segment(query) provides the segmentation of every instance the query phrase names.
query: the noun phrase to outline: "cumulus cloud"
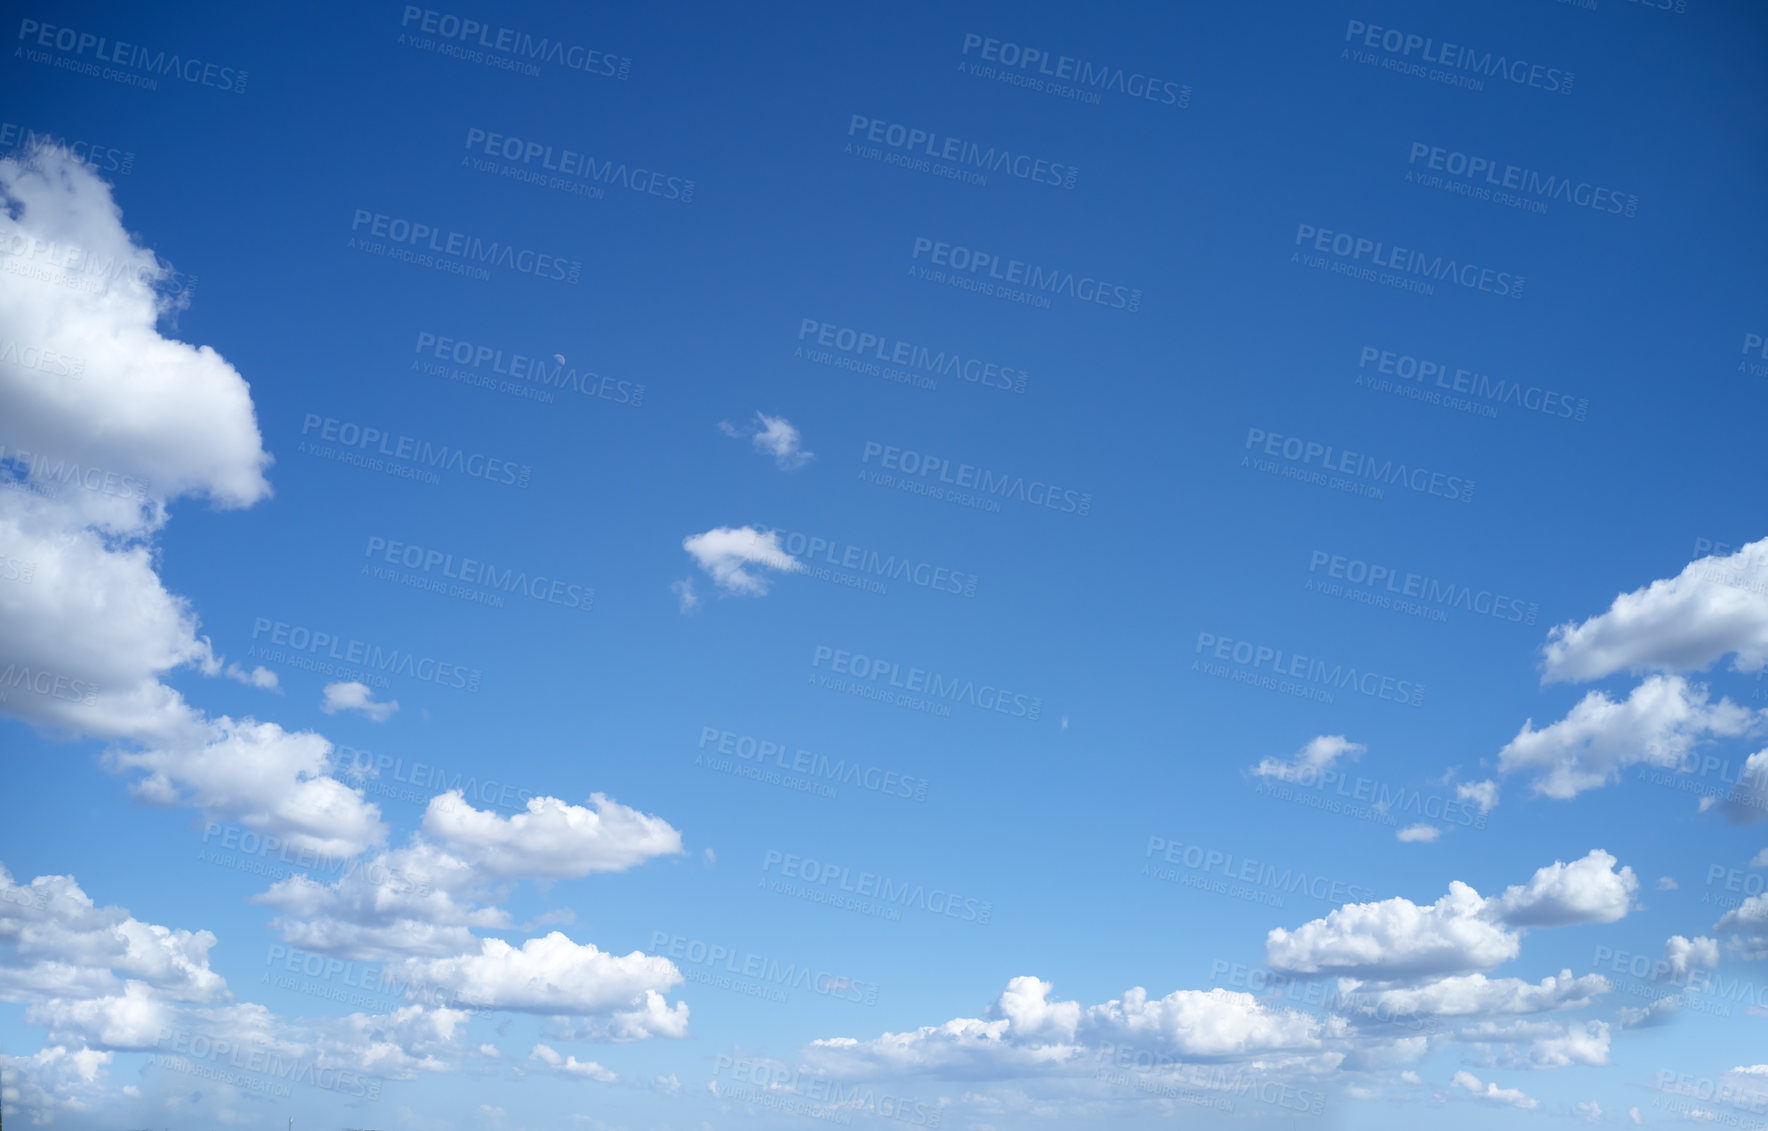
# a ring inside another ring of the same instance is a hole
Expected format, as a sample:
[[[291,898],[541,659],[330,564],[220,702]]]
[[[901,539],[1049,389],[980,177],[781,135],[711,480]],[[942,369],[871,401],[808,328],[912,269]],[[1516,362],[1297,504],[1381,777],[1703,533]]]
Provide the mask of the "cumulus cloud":
[[[1531,1067],[1546,1069],[1567,1067],[1572,1065],[1601,1066],[1609,1064],[1610,1027],[1602,1021],[1588,1021],[1581,1025],[1570,1025],[1562,1034],[1539,1038],[1532,1042],[1527,1053],[1528,1062]]]
[[[1456,786],[1457,799],[1474,803],[1482,814],[1488,813],[1497,805],[1499,798],[1499,786],[1495,780],[1485,780],[1480,782],[1461,783]]]
[[[1250,1060],[1278,1055],[1315,1053],[1322,1048],[1330,1023],[1298,1011],[1270,1008],[1251,995],[1221,989],[1176,991],[1154,1000],[1139,986],[1108,1002],[1092,1006],[1051,998],[1052,984],[1030,976],[1013,977],[982,1018],[960,1018],[902,1033],[887,1033],[872,1039],[832,1038],[815,1041],[804,1052],[818,1070],[850,1076],[898,1073],[922,1073],[957,1078],[980,1076],[1036,1076],[1084,1060],[1089,1067],[1096,1061],[1090,1047],[1109,1042],[1129,1045],[1151,1054],[1191,1060]]]
[[[1531,1014],[1585,1007],[1613,988],[1607,979],[1597,974],[1574,977],[1569,969],[1532,983],[1516,978],[1491,978],[1482,973],[1442,977],[1417,986],[1399,986],[1365,990],[1357,979],[1341,979],[1338,989],[1352,1009],[1384,1016],[1482,1017]]]
[[[804,450],[800,431],[786,419],[757,412],[753,422],[742,427],[721,421],[719,428],[725,435],[735,438],[750,437],[756,451],[772,456],[778,469],[789,472],[798,470],[814,458],[814,453]]]
[[[397,965],[410,979],[449,991],[454,999],[484,1008],[550,1015],[622,1015],[628,1040],[648,1036],[684,1036],[688,1010],[685,1001],[670,1007],[652,1003],[651,993],[661,994],[685,979],[670,960],[634,951],[622,957],[602,952],[592,944],[579,944],[557,931],[527,940],[519,949],[498,938],[481,939],[478,952],[442,958],[408,959]]]
[[[1678,575],[1616,597],[1607,611],[1580,623],[1567,622],[1554,628],[1544,649],[1546,678],[1558,681],[1590,681],[1621,671],[1696,671],[1732,654],[1734,671],[1760,671],[1768,661],[1768,538],[1746,545],[1729,555],[1690,562]]]
[[[1560,800],[1616,781],[1627,766],[1646,763],[1662,766],[1679,766],[1697,744],[1712,738],[1734,737],[1748,732],[1757,722],[1757,714],[1724,698],[1713,704],[1705,687],[1691,684],[1679,676],[1651,676],[1634,689],[1625,701],[1616,702],[1600,691],[1589,692],[1563,719],[1537,731],[1530,718],[1498,755],[1501,773],[1530,773],[1534,792]]]
[[[1527,884],[1510,886],[1502,896],[1487,899],[1463,881],[1452,881],[1448,893],[1430,905],[1419,905],[1403,897],[1343,906],[1294,930],[1275,928],[1267,934],[1266,959],[1273,968],[1291,973],[1385,979],[1466,973],[1495,967],[1519,954],[1521,927],[1613,922],[1627,913],[1638,880],[1629,867],[1615,871],[1616,858],[1598,849],[1570,865],[1558,861],[1537,871]]]
[[[557,1070],[562,1075],[591,1079],[610,1084],[618,1079],[617,1074],[592,1061],[578,1061],[575,1056],[563,1056],[548,1045],[537,1043],[530,1054],[530,1059],[547,1065]]]
[[[164,680],[179,668],[274,688],[274,673],[227,664],[213,652],[189,601],[166,590],[156,570],[156,545],[173,502],[191,497],[222,509],[248,507],[269,496],[268,467],[247,382],[218,352],[162,334],[161,321],[186,299],[173,270],[128,234],[109,186],[65,149],[46,145],[0,161],[0,243],[32,270],[0,272],[0,336],[79,363],[78,379],[0,365],[0,546],[34,565],[32,584],[0,586],[0,682],[7,684],[3,710],[53,734],[99,738],[150,751],[134,764],[150,771],[136,795],[158,803],[194,804],[212,814],[329,851],[373,842],[379,813],[357,793],[306,771],[309,740],[251,720],[208,719]],[[217,757],[246,764],[223,768],[210,763]]]
[[[1498,1105],[1515,1107],[1525,1110],[1532,1110],[1539,1107],[1539,1101],[1516,1089],[1501,1089],[1494,1083],[1484,1083],[1465,1070],[1456,1072],[1451,1081],[1453,1086],[1464,1089],[1479,1098]]]
[[[1288,760],[1281,760],[1268,757],[1260,761],[1251,772],[1257,776],[1304,784],[1316,781],[1342,757],[1354,760],[1367,750],[1363,744],[1351,742],[1343,735],[1322,735],[1314,738]]]
[[[1399,829],[1396,833],[1396,838],[1403,843],[1430,843],[1435,841],[1440,837],[1442,830],[1438,827],[1422,823],[1418,823]]]
[[[1608,852],[1596,848],[1581,859],[1568,864],[1557,861],[1538,870],[1526,885],[1513,885],[1494,901],[1497,913],[1508,925],[1553,927],[1587,923],[1611,923],[1627,915],[1639,882],[1630,866],[1614,870],[1618,860]]]
[[[359,681],[341,681],[328,684],[324,687],[321,709],[325,714],[334,714],[343,711],[356,711],[376,722],[384,722],[400,707],[396,700],[376,702],[370,687]]]
[[[755,571],[752,567],[789,573],[802,572],[806,567],[780,547],[778,532],[759,530],[746,526],[737,528],[722,527],[684,538],[683,547],[723,592],[758,597],[768,592],[770,578],[764,573]],[[693,606],[684,601],[683,611],[690,611]]]
[[[497,877],[580,878],[595,872],[622,871],[657,856],[683,853],[681,834],[662,819],[619,804],[598,793],[591,796],[591,807],[574,806],[554,797],[531,797],[525,811],[506,817],[470,806],[459,789],[432,798],[424,815],[423,831],[479,870]]]
[[[1717,939],[1698,935],[1691,939],[1681,935],[1674,935],[1665,941],[1660,973],[1654,975],[1654,980],[1667,980],[1675,982],[1686,982],[1694,970],[1717,968],[1720,956]]]

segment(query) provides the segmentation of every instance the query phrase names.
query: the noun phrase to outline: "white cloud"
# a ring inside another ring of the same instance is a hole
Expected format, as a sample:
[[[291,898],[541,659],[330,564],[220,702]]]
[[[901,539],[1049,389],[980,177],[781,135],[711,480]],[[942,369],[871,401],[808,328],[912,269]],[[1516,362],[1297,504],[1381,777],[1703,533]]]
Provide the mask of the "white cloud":
[[[757,530],[747,526],[738,528],[722,527],[684,538],[683,546],[720,589],[728,593],[755,596],[765,595],[769,587],[769,578],[764,574],[752,571],[751,567],[787,572],[802,572],[806,567],[780,547],[778,532]],[[684,604],[684,611],[689,611],[692,606]]]
[[[672,583],[670,587],[671,592],[677,596],[680,612],[685,615],[697,611],[700,604],[700,599],[696,591],[692,578],[683,578]]]
[[[204,741],[187,741],[139,751],[113,750],[106,755],[107,764],[117,770],[146,770],[148,775],[131,786],[136,798],[154,805],[192,805],[216,821],[232,821],[261,833],[279,835],[290,848],[331,856],[351,856],[378,842],[386,835],[378,807],[367,802],[361,792],[327,775],[333,748],[331,742],[312,732],[291,733],[274,724],[222,717],[207,726]]]
[[[1663,891],[1672,891],[1679,890],[1679,885],[1674,878],[1667,876],[1660,876],[1656,882],[1656,890]]]
[[[33,1125],[53,1123],[59,1114],[85,1115],[100,1110],[103,1079],[115,1054],[84,1048],[70,1051],[66,1046],[45,1047],[29,1057],[0,1054],[0,1100],[16,1112],[23,1110]]]
[[[1488,813],[1497,805],[1499,798],[1499,786],[1495,780],[1486,780],[1478,782],[1462,783],[1456,786],[1457,799],[1475,803],[1482,814]]]
[[[1736,936],[1730,942],[1731,947],[1744,957],[1754,959],[1768,957],[1768,892],[1748,896],[1736,907],[1726,912],[1715,925],[1715,930],[1735,932]]]
[[[1574,1110],[1580,1118],[1590,1122],[1601,1122],[1603,1110],[1597,1101],[1586,1101],[1574,1104]]]
[[[1400,896],[1377,902],[1345,905],[1294,930],[1274,928],[1267,935],[1266,962],[1275,969],[1304,974],[1335,974],[1375,978],[1457,973],[1494,967],[1517,956],[1520,945],[1518,935],[1491,921],[1486,902],[1470,885],[1454,880],[1445,895],[1431,905],[1420,906]]]
[[[222,673],[228,678],[249,686],[265,690],[281,691],[279,677],[275,672],[261,666],[256,666],[248,671],[236,663],[227,663]]]
[[[1084,1062],[1089,1071],[1097,1058],[1089,1046],[1105,1042],[1135,1047],[1140,1052],[1189,1059],[1251,1060],[1286,1053],[1311,1053],[1321,1050],[1328,1023],[1302,1012],[1268,1007],[1251,995],[1221,989],[1176,991],[1154,1000],[1139,986],[1094,1007],[1050,998],[1052,985],[1029,975],[1012,978],[983,1018],[961,1018],[903,1033],[886,1033],[874,1039],[832,1038],[815,1041],[804,1052],[816,1069],[842,1075],[924,1073],[961,1078],[980,1076],[1036,1076]]]
[[[1703,936],[1697,936],[1691,939],[1681,935],[1673,935],[1664,943],[1664,956],[1662,962],[1662,973],[1656,980],[1686,981],[1694,969],[1715,969],[1719,963],[1719,948],[1717,940]]]
[[[778,468],[784,471],[796,471],[814,458],[814,454],[804,449],[800,431],[783,417],[774,417],[758,412],[752,425],[741,427],[722,421],[718,427],[725,435],[735,438],[750,437],[756,450],[772,456]]]
[[[1639,881],[1629,866],[1615,871],[1616,857],[1597,848],[1570,865],[1559,861],[1538,870],[1526,885],[1512,885],[1495,901],[1497,912],[1504,922],[1514,926],[1555,926],[1614,922],[1627,915]]]
[[[1564,800],[1614,781],[1628,766],[1644,763],[1666,766],[1681,765],[1692,747],[1711,737],[1732,737],[1746,733],[1756,723],[1756,714],[1725,699],[1710,704],[1708,690],[1678,677],[1651,676],[1634,689],[1624,702],[1616,702],[1600,691],[1590,692],[1561,720],[1537,731],[1529,719],[1499,754],[1499,768],[1502,773],[1531,773],[1534,792]]]
[[[1606,978],[1596,974],[1574,977],[1569,969],[1535,983],[1516,978],[1490,978],[1482,973],[1445,977],[1416,986],[1402,986],[1363,990],[1362,983],[1352,979],[1341,979],[1339,987],[1348,1004],[1356,1010],[1384,1017],[1475,1017],[1528,1014],[1582,1008],[1613,988]]]
[[[677,1003],[672,1009],[653,1007],[648,993],[666,991],[685,980],[671,961],[634,951],[622,957],[602,952],[592,944],[578,944],[559,931],[528,940],[519,949],[498,938],[481,939],[479,952],[442,958],[406,959],[398,967],[414,980],[450,991],[459,1001],[483,1008],[553,1015],[620,1015],[626,1018],[628,1039],[652,1035],[674,1036],[683,1033],[688,1010],[686,1003]]]
[[[1608,611],[1577,624],[1570,622],[1554,627],[1544,650],[1547,679],[1586,682],[1621,671],[1691,671],[1704,669],[1728,654],[1735,654],[1733,669],[1743,672],[1758,671],[1768,662],[1768,538],[1747,545],[1726,557],[1711,557],[1690,563],[1676,577],[1656,580],[1648,586],[1616,597]]]
[[[423,818],[423,831],[447,846],[450,852],[489,874],[501,877],[580,878],[594,872],[623,871],[656,856],[683,853],[680,833],[662,819],[619,804],[598,793],[591,796],[591,808],[573,805],[552,797],[531,797],[525,811],[505,818],[492,811],[472,808],[458,789],[432,798]]]
[[[1403,843],[1432,843],[1440,837],[1442,830],[1438,827],[1426,824],[1418,823],[1399,829],[1396,833],[1396,838]]]
[[[1453,1085],[1464,1089],[1480,1098],[1499,1105],[1511,1106],[1526,1110],[1532,1110],[1539,1107],[1539,1101],[1516,1089],[1501,1089],[1494,1083],[1482,1083],[1478,1078],[1463,1070],[1456,1072],[1451,1081]]]
[[[1615,857],[1599,849],[1569,865],[1558,862],[1538,870],[1527,884],[1510,886],[1502,896],[1486,899],[1464,882],[1453,880],[1446,895],[1426,907],[1401,897],[1343,906],[1294,930],[1275,928],[1267,934],[1266,961],[1275,969],[1302,974],[1336,974],[1349,977],[1383,979],[1456,974],[1492,968],[1519,954],[1521,927],[1613,922],[1627,913],[1638,880],[1628,866],[1614,872]]]
[[[378,834],[378,810],[339,784],[307,772],[302,737],[259,732],[251,742],[238,739],[255,721],[208,720],[163,680],[180,668],[273,689],[274,673],[225,663],[202,636],[192,604],[166,590],[157,574],[155,539],[167,523],[171,502],[196,497],[220,508],[248,507],[270,495],[264,452],[247,382],[219,353],[162,335],[159,319],[179,307],[167,288],[175,273],[129,235],[107,184],[65,150],[50,147],[0,161],[0,241],[39,271],[0,273],[0,337],[82,361],[78,379],[0,365],[0,449],[9,463],[0,480],[0,542],[12,556],[35,563],[32,584],[0,586],[0,681],[6,684],[4,711],[55,734],[91,736],[150,750],[139,764],[152,774],[136,791],[147,801],[188,803],[307,847],[369,844]],[[228,777],[227,799],[177,773],[182,767],[211,782]],[[220,772],[204,760],[215,753],[243,763]],[[117,748],[111,765],[128,764]]]
[[[544,1044],[535,1044],[529,1059],[546,1064],[555,1069],[562,1075],[582,1077],[606,1083],[611,1083],[619,1079],[617,1074],[592,1061],[578,1061],[574,1055],[566,1057]]]
[[[1353,761],[1367,750],[1363,744],[1348,741],[1344,735],[1322,735],[1314,738],[1287,761],[1266,757],[1252,769],[1254,775],[1310,785],[1332,768],[1340,757],[1346,757]]]
[[[321,709],[325,714],[334,714],[343,711],[357,711],[375,722],[385,722],[400,707],[396,700],[380,702],[375,701],[371,689],[361,681],[341,681],[327,684],[324,688]]]
[[[1609,1025],[1600,1021],[1588,1021],[1581,1025],[1570,1025],[1562,1035],[1540,1038],[1532,1042],[1527,1054],[1531,1067],[1546,1069],[1567,1067],[1576,1064],[1590,1066],[1603,1066],[1609,1063],[1610,1034]]]

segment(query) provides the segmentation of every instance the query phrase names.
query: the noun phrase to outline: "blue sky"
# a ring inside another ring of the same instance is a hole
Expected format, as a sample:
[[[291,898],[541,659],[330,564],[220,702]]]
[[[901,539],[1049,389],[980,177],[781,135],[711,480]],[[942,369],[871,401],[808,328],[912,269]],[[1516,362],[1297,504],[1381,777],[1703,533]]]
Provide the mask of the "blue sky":
[[[1493,1119],[1671,1125],[1698,1107],[1745,1127],[1768,1111],[1761,794],[1748,788],[1768,709],[1768,544],[1757,522],[1763,351],[1764,20],[1711,0],[1420,6],[1376,2],[1279,7],[1156,5],[1083,13],[1050,5],[474,10],[386,4],[315,11],[20,9],[1,79],[7,201],[0,418],[0,651],[11,802],[0,838],[0,1104],[65,1126],[654,1127],[1131,1125],[1488,1126]],[[813,972],[797,986],[731,974],[751,959]],[[443,998],[363,989],[372,969]],[[66,480],[69,460],[141,492]]]

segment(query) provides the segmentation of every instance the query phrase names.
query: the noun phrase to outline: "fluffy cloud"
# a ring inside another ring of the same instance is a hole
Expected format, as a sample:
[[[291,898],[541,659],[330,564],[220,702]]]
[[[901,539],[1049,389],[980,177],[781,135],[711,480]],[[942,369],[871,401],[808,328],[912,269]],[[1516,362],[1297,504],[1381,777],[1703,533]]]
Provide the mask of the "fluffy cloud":
[[[1708,690],[1678,677],[1652,676],[1636,687],[1624,702],[1617,702],[1597,690],[1586,695],[1565,718],[1537,731],[1529,719],[1498,755],[1501,773],[1531,773],[1534,792],[1562,800],[1615,781],[1627,766],[1644,763],[1666,766],[1680,765],[1696,744],[1713,737],[1733,737],[1748,732],[1758,719],[1754,713],[1725,699],[1710,704]]]
[[[741,427],[725,422],[719,423],[720,430],[733,438],[750,437],[756,450],[772,456],[777,467],[784,471],[796,471],[814,458],[814,454],[804,449],[800,431],[783,417],[774,417],[758,412],[752,425]]]
[[[1019,1075],[1034,1077],[1075,1062],[1095,1063],[1090,1047],[1104,1043],[1131,1045],[1145,1053],[1194,1060],[1251,1060],[1284,1053],[1311,1053],[1322,1049],[1329,1023],[1298,1011],[1269,1008],[1250,995],[1226,990],[1179,990],[1154,1000],[1139,986],[1118,998],[1095,1006],[1050,999],[1052,985],[1029,975],[1012,978],[983,1018],[961,1018],[903,1033],[886,1033],[874,1039],[833,1038],[816,1041],[805,1049],[807,1059],[820,1070],[848,1076],[888,1073],[926,1073],[951,1077]]]
[[[1540,1038],[1532,1042],[1527,1054],[1529,1064],[1533,1067],[1546,1069],[1566,1067],[1573,1065],[1600,1066],[1609,1064],[1610,1032],[1608,1025],[1599,1021],[1589,1021],[1581,1025],[1571,1025],[1560,1035]]]
[[[1456,786],[1456,795],[1459,800],[1474,802],[1482,813],[1488,813],[1497,805],[1499,798],[1499,786],[1495,780],[1486,780],[1478,782],[1462,783]]]
[[[1498,1105],[1511,1106],[1526,1110],[1532,1110],[1539,1107],[1539,1101],[1516,1089],[1501,1089],[1494,1083],[1484,1083],[1467,1071],[1457,1071],[1451,1080],[1452,1085],[1464,1089],[1482,1099]]]
[[[1487,899],[1462,881],[1451,882],[1448,893],[1427,907],[1401,897],[1361,904],[1347,904],[1294,930],[1275,928],[1267,936],[1266,959],[1274,969],[1306,975],[1334,974],[1358,978],[1388,979],[1453,974],[1492,968],[1519,954],[1521,927],[1613,922],[1627,913],[1638,881],[1629,867],[1615,871],[1616,858],[1601,850],[1595,850],[1573,864],[1558,862],[1538,870],[1527,884],[1510,886],[1502,896]]]
[[[546,1044],[535,1044],[529,1059],[543,1063],[555,1069],[562,1075],[591,1079],[610,1084],[618,1079],[617,1074],[592,1061],[578,1061],[575,1056],[565,1057]]]
[[[1680,935],[1674,935],[1665,941],[1660,974],[1654,975],[1654,980],[1687,981],[1692,971],[1699,969],[1713,969],[1719,965],[1719,947],[1716,939],[1700,936],[1691,939]]]
[[[1548,680],[1589,681],[1620,671],[1691,671],[1704,669],[1724,656],[1734,654],[1733,668],[1741,672],[1758,671],[1768,664],[1768,538],[1746,545],[1729,556],[1705,558],[1688,564],[1676,577],[1657,580],[1644,588],[1618,596],[1606,612],[1577,624],[1569,622],[1553,628],[1545,649],[1545,672]]]
[[[374,700],[372,691],[367,685],[358,681],[343,681],[328,684],[324,687],[321,709],[325,714],[334,714],[343,711],[356,711],[376,722],[384,722],[399,709],[398,701],[378,702]]]
[[[750,566],[785,572],[802,572],[805,566],[781,548],[777,531],[760,531],[747,526],[738,528],[719,528],[684,538],[683,546],[720,589],[733,594],[760,596],[768,592],[770,581],[765,574],[754,572]],[[683,611],[690,611],[697,599],[690,604],[684,596]]]
[[[1574,978],[1570,970],[1562,970],[1558,976],[1549,976],[1534,984],[1518,978],[1491,978],[1481,973],[1445,977],[1417,986],[1404,986],[1364,991],[1360,982],[1352,979],[1341,979],[1339,989],[1349,1007],[1381,1016],[1478,1017],[1527,1014],[1582,1008],[1613,988],[1606,978],[1595,974]]]
[[[477,953],[430,959],[408,959],[401,964],[402,972],[413,980],[449,991],[456,1000],[485,1008],[544,1014],[597,1015],[621,1014],[627,1021],[628,1039],[651,1035],[676,1036],[684,1034],[688,1008],[685,1002],[670,1008],[653,1007],[648,994],[664,992],[685,980],[671,961],[636,951],[622,957],[602,952],[592,944],[579,944],[557,931],[540,938],[531,938],[518,949],[497,938],[482,939]]]
[[[1585,923],[1611,923],[1627,915],[1633,895],[1638,890],[1638,881],[1630,866],[1614,870],[1618,860],[1612,855],[1597,848],[1570,865],[1559,861],[1538,870],[1527,884],[1510,886],[1494,903],[1502,921],[1514,926],[1561,926]]]
[[[572,805],[553,797],[530,798],[526,811],[506,817],[468,805],[459,789],[432,798],[424,816],[423,831],[478,869],[497,877],[579,878],[594,872],[622,871],[656,856],[683,852],[680,833],[665,821],[612,801],[600,793],[591,796],[591,808]]]
[[[152,801],[189,803],[263,831],[335,850],[373,842],[379,812],[355,792],[310,773],[304,747],[317,738],[259,729],[253,721],[208,720],[163,679],[181,668],[270,688],[274,673],[245,670],[214,654],[188,601],[166,591],[156,571],[155,541],[175,500],[197,497],[219,508],[248,507],[269,496],[268,466],[246,381],[219,353],[162,335],[159,320],[180,307],[174,272],[128,234],[108,185],[64,149],[40,146],[22,157],[0,158],[0,243],[32,270],[0,272],[0,337],[80,362],[78,377],[0,365],[0,545],[34,567],[32,584],[0,586],[0,682],[6,683],[5,711],[52,733],[91,736],[149,749],[140,765],[151,773],[137,794]]]
[[[1396,838],[1403,843],[1432,843],[1440,837],[1442,830],[1438,827],[1426,824],[1420,823],[1400,828],[1396,833]]]
[[[1367,750],[1363,744],[1348,741],[1344,735],[1322,735],[1314,738],[1287,761],[1266,757],[1251,770],[1255,775],[1304,784],[1316,781],[1342,757],[1354,760]]]

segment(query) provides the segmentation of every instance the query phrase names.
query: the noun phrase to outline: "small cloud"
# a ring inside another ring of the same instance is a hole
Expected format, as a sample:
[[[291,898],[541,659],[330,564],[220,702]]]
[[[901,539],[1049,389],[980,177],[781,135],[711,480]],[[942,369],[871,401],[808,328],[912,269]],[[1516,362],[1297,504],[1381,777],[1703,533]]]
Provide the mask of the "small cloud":
[[[1674,878],[1668,876],[1658,877],[1656,884],[1656,889],[1660,891],[1674,891],[1679,889],[1679,885]]]
[[[733,438],[750,437],[757,451],[772,455],[777,467],[784,471],[796,471],[814,458],[814,453],[804,450],[800,431],[784,417],[773,417],[757,411],[754,424],[741,427],[722,420],[718,426],[722,433]]]
[[[1311,786],[1321,775],[1332,768],[1339,757],[1347,756],[1353,760],[1366,750],[1365,745],[1348,741],[1344,735],[1322,735],[1313,739],[1287,762],[1267,757],[1251,770],[1256,775]]]
[[[561,365],[566,365],[566,358],[561,354],[555,354],[553,359]]]
[[[496,1046],[485,1042],[478,1047],[478,1052],[483,1056],[490,1058],[501,1058],[501,1052]]]
[[[1420,823],[1401,828],[1396,834],[1398,840],[1403,843],[1432,843],[1440,837],[1442,830],[1436,826]]]
[[[279,679],[276,673],[262,666],[257,666],[248,671],[237,664],[229,662],[224,669],[225,676],[251,687],[280,692]]]
[[[1768,847],[1757,853],[1751,860],[1749,864],[1750,868],[1755,868],[1768,867]]]
[[[1499,789],[1496,780],[1487,780],[1478,782],[1462,783],[1456,787],[1457,799],[1474,802],[1482,814],[1489,813],[1499,801]]]
[[[1642,1124],[1643,1121],[1638,1107],[1631,1107],[1628,1111],[1629,1117],[1634,1124]]]
[[[370,688],[358,681],[334,682],[325,686],[321,709],[324,713],[331,714],[350,710],[357,711],[376,722],[385,722],[398,708],[398,701],[375,702]]]
[[[698,610],[700,603],[692,578],[683,578],[672,583],[670,587],[671,592],[677,596],[681,614],[690,614]]]
[[[717,859],[715,851],[709,847],[704,850],[704,859],[708,865],[715,865]]]
[[[805,567],[780,547],[778,532],[759,530],[746,526],[738,528],[718,528],[685,538],[682,544],[719,588],[728,593],[755,596],[762,596],[768,591],[769,578],[750,569],[755,566],[783,572],[802,572]]]
[[[1069,718],[1063,715],[1060,719],[1060,730],[1066,730],[1069,726]]]

